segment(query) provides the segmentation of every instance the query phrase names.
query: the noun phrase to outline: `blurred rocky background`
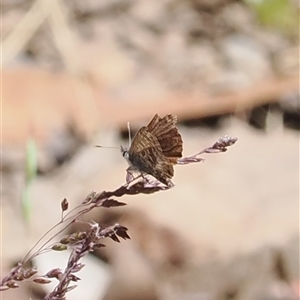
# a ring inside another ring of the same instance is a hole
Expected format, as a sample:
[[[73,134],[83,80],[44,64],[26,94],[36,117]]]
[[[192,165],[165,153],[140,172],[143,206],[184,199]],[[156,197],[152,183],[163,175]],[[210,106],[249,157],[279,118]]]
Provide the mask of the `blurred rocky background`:
[[[60,220],[60,201],[67,197],[72,208],[79,204],[89,192],[115,189],[124,183],[127,165],[118,150],[93,148],[95,144],[110,146],[128,145],[128,135],[126,124],[129,120],[133,131],[147,123],[154,114],[176,113],[184,143],[184,155],[191,155],[209,146],[225,134],[238,137],[238,143],[224,154],[205,155],[206,163],[175,167],[174,189],[152,195],[124,197],[127,206],[114,209],[100,209],[85,217],[106,224],[119,223],[129,228],[131,239],[120,244],[106,242],[107,247],[86,258],[86,267],[77,275],[82,278],[77,288],[68,294],[68,299],[105,300],[262,300],[299,300],[299,127],[300,115],[299,92],[299,2],[294,0],[103,0],[70,1],[54,0],[1,0],[2,47],[1,190],[2,231],[1,278],[22,257],[47,230]],[[50,288],[24,283],[21,288],[3,292],[0,299],[41,299]],[[43,273],[54,267],[65,267],[67,260],[65,253],[47,253],[33,261]]]

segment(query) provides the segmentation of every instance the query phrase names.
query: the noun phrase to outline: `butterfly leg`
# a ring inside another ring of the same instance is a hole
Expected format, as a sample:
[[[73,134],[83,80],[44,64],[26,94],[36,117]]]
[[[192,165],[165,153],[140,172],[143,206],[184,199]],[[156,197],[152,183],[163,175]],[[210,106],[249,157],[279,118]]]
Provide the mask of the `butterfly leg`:
[[[141,173],[141,177],[143,178],[144,182],[149,184],[150,182],[151,184],[151,180],[149,178],[148,179],[146,175],[149,175],[146,173]]]
[[[126,170],[126,182],[128,183],[134,180],[135,180],[135,178],[133,174],[133,170],[134,171],[131,167],[128,167]]]
[[[146,174],[142,173],[141,173],[136,176],[134,176],[134,173],[136,173],[136,169],[131,167],[128,167],[126,170],[126,182],[128,183],[136,180],[137,179],[141,178],[142,177],[144,181],[149,181],[144,175]]]

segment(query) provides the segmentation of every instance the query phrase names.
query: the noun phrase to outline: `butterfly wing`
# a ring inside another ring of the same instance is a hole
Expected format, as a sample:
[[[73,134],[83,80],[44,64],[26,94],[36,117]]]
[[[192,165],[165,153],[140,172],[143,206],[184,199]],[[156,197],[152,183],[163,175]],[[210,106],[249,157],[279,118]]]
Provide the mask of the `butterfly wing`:
[[[161,118],[156,114],[147,126],[148,131],[157,138],[158,141],[164,154],[169,160],[172,164],[176,164],[178,158],[182,157],[183,144],[181,136],[176,127],[177,120],[177,116],[169,114]]]
[[[129,156],[129,160],[133,167],[142,172],[149,174],[153,176],[164,184],[168,185],[169,179],[173,177],[174,173],[173,167],[170,163],[168,159],[164,154],[160,144],[156,136],[151,133],[145,125],[137,132],[133,140],[130,148],[128,152]]]

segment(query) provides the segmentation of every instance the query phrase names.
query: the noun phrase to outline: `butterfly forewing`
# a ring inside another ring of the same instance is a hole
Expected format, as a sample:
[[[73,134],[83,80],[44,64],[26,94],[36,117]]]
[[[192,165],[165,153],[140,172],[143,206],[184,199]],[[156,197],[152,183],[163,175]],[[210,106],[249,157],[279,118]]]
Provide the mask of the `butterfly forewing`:
[[[168,157],[171,163],[176,164],[178,158],[182,157],[182,151],[183,149],[182,144],[182,139],[176,127],[177,117],[173,115],[169,114],[162,118],[161,118],[156,114],[147,126],[148,131],[154,135],[157,139],[160,145],[165,156]]]

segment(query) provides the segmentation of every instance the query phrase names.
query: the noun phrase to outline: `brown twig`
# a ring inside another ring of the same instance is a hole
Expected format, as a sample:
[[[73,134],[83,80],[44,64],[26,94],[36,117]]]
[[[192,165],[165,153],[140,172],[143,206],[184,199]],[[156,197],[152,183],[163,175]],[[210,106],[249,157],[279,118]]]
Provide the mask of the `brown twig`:
[[[107,208],[127,205],[113,198],[115,197],[119,198],[125,195],[150,194],[172,188],[172,186],[166,186],[151,176],[142,174],[133,179],[127,176],[128,182],[113,191],[104,191],[100,193],[92,192],[76,207],[68,212],[69,206],[67,199],[63,199],[61,203],[61,210],[62,216],[60,221],[48,231],[43,236],[16,266],[10,272],[0,283],[0,291],[4,291],[13,288],[19,287],[19,282],[24,281],[31,281],[41,284],[46,284],[51,282],[55,278],[59,282],[52,292],[45,296],[44,300],[62,300],[66,299],[66,294],[77,286],[71,284],[81,279],[74,274],[78,272],[85,266],[80,263],[80,259],[97,248],[106,246],[102,242],[104,238],[109,238],[116,242],[120,242],[120,238],[125,240],[130,238],[127,232],[127,228],[117,223],[107,227],[103,227],[94,221],[86,222],[80,220],[83,215],[92,210],[99,207]],[[34,257],[48,251],[63,251],[69,248],[72,249],[66,268],[63,271],[58,268],[53,269],[43,275],[36,275],[38,271],[35,267],[26,268],[26,264]],[[238,139],[225,136],[211,146],[194,155],[182,158],[178,160],[178,164],[182,165],[204,161],[199,155],[206,153],[218,153],[227,151],[227,148],[235,143]],[[83,222],[89,227],[85,232],[76,232],[65,236],[50,246],[50,242],[66,229],[69,226],[76,222]],[[47,241],[40,245],[41,241],[62,223],[64,225],[62,229],[52,235]],[[35,252],[33,251],[37,246],[38,248]]]

